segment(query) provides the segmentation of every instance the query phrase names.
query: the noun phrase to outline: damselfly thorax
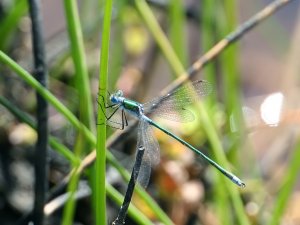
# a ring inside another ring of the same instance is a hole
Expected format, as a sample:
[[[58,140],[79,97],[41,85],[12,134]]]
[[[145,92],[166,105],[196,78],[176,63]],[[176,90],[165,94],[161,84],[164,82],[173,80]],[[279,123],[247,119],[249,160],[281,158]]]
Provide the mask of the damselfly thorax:
[[[120,104],[122,109],[126,110],[128,112],[134,116],[141,118],[142,115],[144,115],[144,109],[143,105],[135,101],[128,99],[123,96],[123,92],[120,90],[116,91],[118,92],[113,93],[110,97],[110,101],[115,104]]]

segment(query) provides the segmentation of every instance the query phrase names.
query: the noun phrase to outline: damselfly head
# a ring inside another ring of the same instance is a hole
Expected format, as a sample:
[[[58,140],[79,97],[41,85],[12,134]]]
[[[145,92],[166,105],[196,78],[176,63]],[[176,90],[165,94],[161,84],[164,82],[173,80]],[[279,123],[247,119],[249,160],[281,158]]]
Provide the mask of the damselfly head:
[[[123,97],[123,92],[120,90],[118,90],[118,91],[111,95],[110,97],[110,101],[113,103],[119,103],[119,98],[122,97]]]

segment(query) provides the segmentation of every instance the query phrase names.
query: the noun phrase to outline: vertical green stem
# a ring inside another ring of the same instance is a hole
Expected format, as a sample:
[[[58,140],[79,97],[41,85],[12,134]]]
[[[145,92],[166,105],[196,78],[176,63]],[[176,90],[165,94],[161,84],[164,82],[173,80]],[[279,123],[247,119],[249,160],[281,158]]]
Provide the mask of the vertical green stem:
[[[147,26],[151,33],[154,37],[156,41],[171,67],[177,77],[185,73],[184,67],[182,65],[179,59],[173,49],[167,38],[163,32],[151,10],[145,0],[135,0],[135,4],[137,9]]]
[[[285,174],[285,176],[278,194],[278,196],[274,205],[275,206],[273,211],[271,221],[267,224],[272,225],[277,225],[279,224],[283,214],[287,208],[287,204],[290,197],[293,191],[295,184],[299,177],[300,163],[300,142],[299,140],[294,151],[291,157],[291,162],[289,163],[289,167]]]
[[[68,188],[67,189],[69,194],[69,198],[64,208],[64,214],[62,220],[62,225],[72,225],[73,223],[73,219],[75,211],[74,210],[75,205],[76,205],[74,196],[77,189],[78,183],[80,176],[81,175],[77,173],[76,174],[76,169],[70,180],[68,184]],[[77,169],[79,167],[75,168]]]
[[[76,87],[79,93],[79,99],[80,121],[85,124],[87,128],[92,129],[95,123],[93,119],[93,114],[91,96],[88,73],[88,69],[87,69],[83,38],[78,9],[76,1],[72,0],[64,0],[65,11],[67,24],[69,35],[71,47],[71,52],[76,75]]]
[[[95,179],[96,183],[95,195],[96,199],[96,208],[95,217],[97,225],[102,225],[106,224],[106,196],[105,185],[106,181],[105,177],[106,167],[106,131],[105,116],[102,112],[100,106],[98,106],[98,116],[97,120],[99,124],[103,124],[97,126],[97,142],[96,149],[97,153],[96,162],[96,175]],[[99,87],[99,95],[106,99],[107,91],[107,83],[108,69],[109,55],[110,27],[112,7],[112,0],[106,0],[104,4],[104,16],[102,34],[102,38],[100,60]]]
[[[11,41],[10,37],[15,29],[17,29],[17,25],[22,16],[28,11],[27,2],[26,0],[16,0],[14,4],[12,5],[10,10],[8,10],[7,15],[3,18],[1,18],[0,34],[0,48],[1,50],[6,49],[8,42]]]
[[[90,90],[88,73],[84,48],[84,45],[82,32],[79,15],[78,11],[77,2],[72,0],[64,0],[64,6],[71,48],[71,53],[75,70],[75,86],[78,91],[79,95],[79,119],[88,129],[92,129],[95,123],[93,117],[92,111],[91,96]],[[71,224],[73,219],[75,207],[76,203],[73,198],[75,192],[77,188],[79,177],[74,173],[68,186],[68,190],[70,194],[70,197],[64,210],[63,223],[65,225]],[[84,135],[80,130],[76,139],[77,141],[74,152],[76,156],[80,156],[83,149],[90,149],[86,139],[84,139]]]
[[[201,4],[200,10],[199,14],[201,15],[200,31],[201,41],[201,47],[203,52],[205,52],[209,51],[212,46],[216,43],[219,38],[216,37],[216,28],[215,30],[216,22],[216,13],[217,15],[216,9],[217,1],[213,0],[203,0]],[[214,89],[217,90],[217,62],[218,58],[202,69],[205,76],[205,77],[213,86]],[[217,99],[217,92],[213,92],[209,97],[209,100],[214,104]]]
[[[237,60],[238,58],[239,49],[238,45],[234,45],[227,49],[222,55],[222,70],[224,74],[224,94],[225,98],[224,100],[227,113],[228,121],[232,120],[237,127],[236,129],[241,133],[243,129],[243,122],[241,108],[242,110],[240,95],[241,97],[240,84],[240,80]],[[226,23],[223,23],[224,27],[219,27],[222,36],[229,33],[236,27],[237,23],[237,11],[236,13],[237,1],[224,1],[224,9],[225,19]],[[231,150],[235,150],[238,149],[239,141],[237,141],[233,146]],[[227,129],[232,133],[230,126],[229,124]],[[234,160],[234,153],[237,151],[233,151],[232,160]],[[235,142],[234,137],[232,137],[232,141]]]
[[[187,66],[187,48],[186,41],[187,37],[185,28],[185,8],[182,0],[172,0],[174,1],[170,1],[170,7],[169,11],[170,16],[169,17],[170,29],[169,33],[170,37],[170,41],[173,47],[173,48],[181,62],[184,66]]]
[[[201,33],[201,46],[204,52],[206,52],[216,43],[218,39],[222,37],[216,30],[216,24],[220,23],[223,24],[220,20],[220,16],[218,13],[218,5],[222,4],[214,0],[203,0],[201,6],[200,12],[201,18],[201,25],[200,29]],[[232,219],[229,215],[230,215],[230,209],[231,208],[227,207],[230,203],[227,192],[224,193],[223,180],[218,173],[217,175],[216,184],[213,189],[214,191],[214,198],[216,210],[216,214],[218,215],[219,221],[222,221],[222,224],[225,225],[232,224]],[[203,70],[205,75],[205,79],[209,80],[214,87],[215,90],[217,90],[218,73],[219,59],[216,59],[210,64],[206,66]],[[208,103],[212,105],[216,104],[217,98],[217,92],[213,92],[209,97]],[[215,145],[215,148],[222,148],[221,146]]]
[[[114,57],[110,61],[110,69],[109,73],[110,75],[109,79],[108,90],[114,90],[118,79],[123,67],[125,59],[124,55],[125,55],[123,43],[123,38],[124,27],[123,20],[124,14],[123,16],[126,7],[127,1],[116,1],[114,5],[114,8],[116,13],[114,21],[114,34],[112,37],[111,42],[114,43],[111,47],[111,53]],[[125,17],[127,16],[126,14]]]

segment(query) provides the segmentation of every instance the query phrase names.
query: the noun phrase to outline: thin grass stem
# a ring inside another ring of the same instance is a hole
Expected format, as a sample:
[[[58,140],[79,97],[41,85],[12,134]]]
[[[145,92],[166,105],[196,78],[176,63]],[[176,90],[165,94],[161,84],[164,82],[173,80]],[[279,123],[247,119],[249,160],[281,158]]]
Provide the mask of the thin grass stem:
[[[91,95],[91,90],[89,82],[88,69],[87,70],[86,60],[83,37],[79,15],[78,11],[78,7],[76,2],[72,0],[64,0],[66,18],[70,41],[71,47],[71,53],[75,69],[76,79],[75,81],[79,96],[79,119],[87,128],[91,130],[95,130],[95,123],[93,115],[93,111]]]
[[[145,0],[135,0],[135,5],[138,11],[145,22],[147,26],[151,32],[164,55],[167,59],[167,60],[170,65],[176,76],[179,76],[184,73],[184,68],[175,53],[167,38],[164,34],[152,12]]]
[[[95,191],[95,198],[96,196],[95,205],[95,216],[96,224],[99,225],[106,224],[106,191],[105,187],[106,161],[106,119],[104,115],[101,110],[100,105],[98,105],[98,109],[97,124],[101,124],[103,121],[103,124],[97,126],[97,139],[96,150],[97,154],[96,163],[95,182],[96,180]],[[102,32],[102,34],[100,60],[99,85],[99,95],[106,99],[107,91],[108,66],[109,62],[109,53],[111,25],[112,4],[112,0],[108,0],[104,2],[104,14]]]
[[[300,163],[300,142],[298,139],[298,141],[291,157],[290,156],[291,162],[290,160],[289,166],[287,170],[284,174],[285,174],[284,178],[280,186],[281,186],[278,193],[278,196],[274,204],[274,208],[273,211],[272,216],[268,224],[271,225],[276,225],[280,224],[280,219],[283,215],[287,207],[288,201],[293,191],[293,189],[299,177]]]
[[[79,120],[90,130],[94,130],[95,126],[93,115],[91,96],[89,81],[88,71],[86,61],[84,46],[83,36],[80,21],[77,4],[77,2],[72,0],[64,0],[64,6],[70,42],[71,50],[71,54],[73,62],[75,69],[75,85],[78,91],[79,95]],[[73,173],[75,174],[72,176],[67,189],[71,196],[68,201],[64,210],[63,221],[64,225],[70,224],[73,220],[74,213],[76,202],[73,197],[76,190],[79,181],[79,177],[77,173]],[[84,135],[80,131],[77,135],[76,142],[74,150],[75,155],[79,157],[82,153],[83,150],[89,151],[90,147],[89,143],[84,139]],[[75,167],[74,170],[76,171],[79,167]]]
[[[19,21],[22,17],[28,11],[28,7],[27,0],[18,0],[11,6],[12,8],[8,12],[8,13],[4,19],[2,19],[0,29],[0,49],[2,50],[6,50],[6,46],[9,44],[10,38],[13,32],[16,28]]]
[[[170,1],[169,8],[169,14],[170,14],[169,18],[170,28],[169,32],[170,40],[172,46],[174,50],[181,62],[184,66],[187,66],[188,59],[187,52],[187,45],[186,41],[187,39],[185,22],[186,22],[184,3],[182,0],[172,0],[174,1]]]

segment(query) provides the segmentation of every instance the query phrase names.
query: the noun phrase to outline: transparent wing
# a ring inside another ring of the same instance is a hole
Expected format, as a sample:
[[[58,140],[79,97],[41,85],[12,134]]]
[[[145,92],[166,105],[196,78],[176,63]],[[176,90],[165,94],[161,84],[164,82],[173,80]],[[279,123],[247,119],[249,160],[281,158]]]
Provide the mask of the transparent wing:
[[[155,115],[155,116],[172,121],[179,122],[190,122],[194,120],[195,118],[194,114],[189,110],[183,107],[181,108],[176,107],[176,106],[169,107],[165,107],[161,106],[154,111]]]
[[[107,113],[107,118],[106,122],[109,126],[114,128],[123,130],[128,124],[125,112],[121,107],[116,110],[118,111],[114,111],[108,108],[106,111]]]
[[[162,98],[162,102],[159,104],[159,98],[154,99],[149,102],[144,104],[144,109],[147,111],[153,107],[154,109],[153,113],[158,116],[166,119],[178,122],[190,122],[194,120],[194,114],[187,109],[186,110],[186,106],[198,100],[197,96],[193,95],[190,87],[192,86],[197,95],[202,97],[207,95],[211,93],[212,89],[211,85],[208,81],[202,80],[198,80],[193,82],[189,86],[189,83],[177,89],[173,92],[168,94]]]
[[[149,180],[151,172],[151,167],[152,167],[156,166],[159,162],[160,158],[159,146],[157,141],[153,134],[153,133],[152,129],[148,123],[142,120],[139,122],[138,133],[137,150],[140,146],[144,146],[145,150],[138,178],[138,182],[140,183],[142,187],[146,188],[149,182]]]

